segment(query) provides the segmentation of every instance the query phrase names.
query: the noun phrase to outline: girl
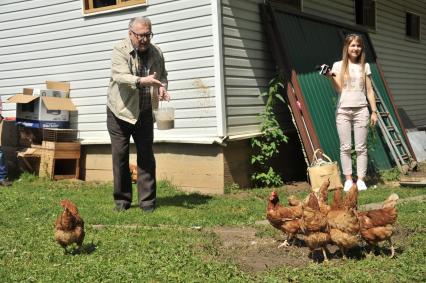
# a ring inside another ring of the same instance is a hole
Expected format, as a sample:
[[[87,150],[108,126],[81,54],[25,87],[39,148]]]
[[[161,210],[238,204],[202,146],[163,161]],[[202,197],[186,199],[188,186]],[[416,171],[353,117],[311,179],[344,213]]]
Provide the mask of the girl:
[[[355,149],[356,153],[357,181],[357,186],[359,190],[365,190],[367,189],[364,179],[366,175],[367,167],[367,141],[368,127],[369,119],[372,126],[376,125],[378,119],[376,103],[371,81],[371,72],[369,64],[365,62],[364,42],[361,36],[356,34],[350,34],[345,38],[342,55],[342,60],[334,63],[331,71],[327,71],[326,75],[332,79],[334,87],[339,95],[339,99],[336,114],[336,124],[340,142],[340,154],[342,169],[345,179],[344,190],[348,191],[353,184],[352,173],[352,164],[351,157],[352,139],[351,135],[353,126]],[[368,107],[368,103],[372,112],[370,117]]]

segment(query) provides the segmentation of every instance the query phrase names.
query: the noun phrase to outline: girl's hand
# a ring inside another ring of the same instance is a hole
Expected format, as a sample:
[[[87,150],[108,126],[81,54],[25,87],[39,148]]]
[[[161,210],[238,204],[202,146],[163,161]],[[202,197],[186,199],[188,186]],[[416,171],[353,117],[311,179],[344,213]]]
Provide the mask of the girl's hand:
[[[372,112],[371,116],[370,121],[371,126],[375,126],[377,124],[378,118],[378,117],[376,112]]]

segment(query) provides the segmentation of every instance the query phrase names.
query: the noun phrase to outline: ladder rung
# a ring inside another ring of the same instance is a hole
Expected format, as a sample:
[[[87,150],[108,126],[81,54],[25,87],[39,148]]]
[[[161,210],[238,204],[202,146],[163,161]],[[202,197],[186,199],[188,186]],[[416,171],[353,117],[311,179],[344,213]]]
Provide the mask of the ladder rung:
[[[407,154],[404,154],[400,156],[405,160],[409,159],[409,156]]]
[[[392,125],[388,125],[387,128],[388,131],[395,131],[395,129]]]
[[[394,141],[396,145],[401,145],[401,140],[397,139]]]
[[[389,116],[389,112],[379,112],[380,116],[387,117]]]

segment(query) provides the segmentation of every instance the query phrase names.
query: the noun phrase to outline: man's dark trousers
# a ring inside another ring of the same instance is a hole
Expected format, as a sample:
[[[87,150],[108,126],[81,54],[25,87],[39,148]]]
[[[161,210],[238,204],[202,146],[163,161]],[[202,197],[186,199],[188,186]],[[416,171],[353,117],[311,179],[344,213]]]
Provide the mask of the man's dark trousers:
[[[130,136],[132,136],[136,146],[138,174],[137,182],[138,194],[138,204],[140,208],[147,209],[155,208],[156,202],[156,184],[155,171],[156,167],[153,149],[153,115],[152,110],[141,111],[137,123],[134,125],[118,118],[107,108],[107,126],[111,141],[113,165],[114,189],[114,199],[117,206],[130,207],[132,200],[132,187],[129,168],[129,150]]]

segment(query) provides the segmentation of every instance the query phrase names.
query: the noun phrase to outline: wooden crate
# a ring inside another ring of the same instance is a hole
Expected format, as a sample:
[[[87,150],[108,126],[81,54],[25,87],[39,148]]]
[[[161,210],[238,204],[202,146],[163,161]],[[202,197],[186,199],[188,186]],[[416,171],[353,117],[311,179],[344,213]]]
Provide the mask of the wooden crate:
[[[52,179],[78,179],[79,177],[80,165],[79,167],[81,151],[81,146],[79,142],[56,142],[44,141],[40,147],[41,151],[40,164],[39,177],[48,177]]]
[[[78,140],[78,130],[76,129],[68,129],[48,128],[44,128],[43,131],[43,141],[60,142],[74,142]]]

